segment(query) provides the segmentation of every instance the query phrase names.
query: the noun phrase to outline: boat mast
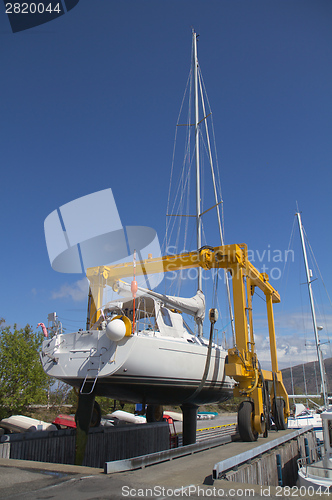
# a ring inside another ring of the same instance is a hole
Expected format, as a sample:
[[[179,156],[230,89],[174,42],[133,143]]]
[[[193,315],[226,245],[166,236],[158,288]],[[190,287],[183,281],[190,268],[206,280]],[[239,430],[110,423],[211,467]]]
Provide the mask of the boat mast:
[[[198,85],[198,69],[197,46],[197,35],[193,28],[192,32],[193,38],[193,60],[194,82],[194,95],[195,117],[195,153],[196,175],[196,225],[197,245],[197,249],[201,249],[201,231],[202,227],[201,214],[201,205],[200,182],[200,172],[199,149],[199,105],[198,92],[199,94]],[[198,290],[202,291],[202,269],[199,265],[198,270],[198,280],[197,284]],[[198,336],[201,336],[203,332],[203,326],[200,321],[198,324]]]
[[[322,389],[324,401],[324,406],[328,408],[328,403],[327,388],[325,372],[323,358],[316,320],[316,316],[313,298],[311,283],[311,279],[307,256],[306,249],[303,232],[303,228],[301,220],[301,216],[298,211],[296,214],[298,221],[299,228],[304,259],[306,274],[309,296],[313,325],[318,359],[321,378]]]
[[[196,170],[196,215],[197,237],[197,249],[201,248],[202,242],[201,243],[202,222],[200,186],[200,169],[199,146],[199,136],[200,132],[199,127],[200,122],[199,117],[199,94],[200,92],[203,114],[203,119],[200,121],[205,121],[205,126],[210,165],[214,191],[215,200],[221,245],[224,245],[224,241],[220,214],[219,205],[214,172],[212,156],[208,129],[206,112],[201,83],[199,79],[198,70],[197,43],[198,36],[193,28],[192,32],[193,36],[193,58],[194,80],[194,92],[195,114],[195,148]],[[230,318],[233,340],[233,344],[235,344],[235,332],[233,311],[232,308],[229,281],[226,269],[225,272],[225,276]],[[202,270],[199,266],[198,271],[198,289],[202,291]],[[198,335],[202,335],[202,325],[198,323]]]
[[[201,249],[201,228],[202,224],[201,217],[201,206],[200,183],[200,170],[199,147],[199,109],[198,86],[198,70],[197,47],[197,35],[194,30],[192,30],[193,38],[193,58],[194,80],[194,94],[195,116],[195,150],[196,172],[196,221],[197,243],[197,249]],[[202,271],[201,267],[198,267],[198,289],[202,291]]]

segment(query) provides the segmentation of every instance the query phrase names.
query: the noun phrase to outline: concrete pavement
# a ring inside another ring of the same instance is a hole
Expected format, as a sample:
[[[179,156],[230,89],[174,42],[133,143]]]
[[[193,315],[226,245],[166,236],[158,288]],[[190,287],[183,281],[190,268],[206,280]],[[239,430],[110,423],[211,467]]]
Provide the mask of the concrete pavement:
[[[234,483],[221,480],[212,480],[212,474],[213,466],[220,461],[272,440],[291,431],[270,431],[268,439],[260,438],[254,443],[235,442],[212,449],[133,471],[105,475],[102,469],[97,469],[58,464],[49,464],[16,460],[0,459],[0,500],[40,500],[44,499],[61,500],[101,500],[110,499],[115,500],[129,498],[169,499],[174,498],[221,498],[225,497],[240,498],[248,496],[258,499],[299,497],[299,493],[295,490],[289,490],[289,495],[272,488]],[[300,498],[320,498],[306,493],[302,491]],[[210,426],[215,422],[209,421]]]

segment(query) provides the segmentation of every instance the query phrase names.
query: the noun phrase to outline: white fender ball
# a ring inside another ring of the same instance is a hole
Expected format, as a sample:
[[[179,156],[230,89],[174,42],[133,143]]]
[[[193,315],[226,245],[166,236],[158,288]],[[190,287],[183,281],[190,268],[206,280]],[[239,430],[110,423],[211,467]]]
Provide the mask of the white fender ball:
[[[107,324],[106,329],[106,334],[109,339],[113,341],[119,341],[124,338],[124,337],[126,333],[126,326],[124,322],[120,319],[114,319]]]

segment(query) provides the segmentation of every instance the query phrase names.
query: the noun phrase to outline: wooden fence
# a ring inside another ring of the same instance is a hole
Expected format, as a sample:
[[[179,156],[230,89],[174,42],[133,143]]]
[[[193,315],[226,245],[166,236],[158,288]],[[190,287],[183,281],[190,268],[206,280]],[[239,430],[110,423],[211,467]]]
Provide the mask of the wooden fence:
[[[92,467],[103,468],[105,462],[130,458],[169,449],[170,443],[168,423],[150,423],[152,424],[120,425],[115,427],[90,429],[85,457],[83,465]],[[0,437],[0,458],[7,458],[66,464],[74,464],[75,450],[75,439],[76,431],[72,429],[55,431],[42,431],[4,435]]]

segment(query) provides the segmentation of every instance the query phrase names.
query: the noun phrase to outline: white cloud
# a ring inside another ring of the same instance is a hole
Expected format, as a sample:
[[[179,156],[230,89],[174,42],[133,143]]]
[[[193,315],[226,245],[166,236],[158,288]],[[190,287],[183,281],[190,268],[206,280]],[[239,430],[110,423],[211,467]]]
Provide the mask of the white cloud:
[[[77,281],[73,284],[66,284],[62,285],[58,291],[53,291],[51,297],[52,299],[71,298],[74,302],[86,301],[88,293],[89,285],[87,278],[82,279]]]
[[[290,337],[285,337],[277,338],[277,352],[278,368],[281,369],[300,364],[303,362],[305,363],[317,360],[317,353],[315,347],[306,345],[304,339],[300,337],[288,336]],[[256,342],[258,358],[261,364],[263,369],[271,369],[271,359],[269,338],[267,337],[263,338],[259,336],[256,336]],[[328,353],[326,357],[330,357]]]
[[[281,369],[317,360],[317,353],[313,328],[311,313],[306,314],[295,312],[293,313],[287,313],[278,315],[275,320],[278,366]],[[270,345],[267,333],[267,327],[263,328],[262,322],[259,319],[256,324],[255,341],[258,357],[263,368],[267,369],[271,369]],[[323,325],[323,330],[319,331],[319,336],[324,358],[332,357],[332,344],[329,343],[332,330],[332,314],[317,319],[318,325]]]

